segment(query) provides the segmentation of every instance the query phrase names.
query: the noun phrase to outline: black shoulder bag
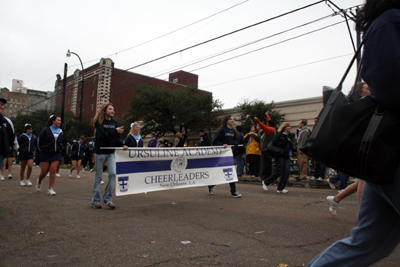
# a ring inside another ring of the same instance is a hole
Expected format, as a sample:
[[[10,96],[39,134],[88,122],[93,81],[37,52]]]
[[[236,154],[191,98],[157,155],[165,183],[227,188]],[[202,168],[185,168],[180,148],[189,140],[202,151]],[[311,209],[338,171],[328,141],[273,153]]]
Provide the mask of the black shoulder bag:
[[[347,174],[377,184],[384,185],[393,184],[395,172],[400,163],[400,140],[398,136],[400,132],[400,120],[391,111],[369,96],[364,97],[357,101],[352,101],[342,93],[342,84],[361,49],[365,39],[368,35],[368,32],[351,61],[345,73],[336,89],[324,93],[324,107],[318,117],[318,120],[308,140],[300,150],[317,161],[327,166]]]

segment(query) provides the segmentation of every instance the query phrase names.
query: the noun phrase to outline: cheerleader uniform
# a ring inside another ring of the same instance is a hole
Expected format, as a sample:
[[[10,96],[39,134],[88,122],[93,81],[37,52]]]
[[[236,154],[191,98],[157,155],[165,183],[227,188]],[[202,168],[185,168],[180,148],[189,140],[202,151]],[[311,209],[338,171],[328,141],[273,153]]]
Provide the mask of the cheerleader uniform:
[[[40,132],[38,140],[38,147],[40,151],[40,162],[48,162],[57,161],[57,160],[61,161],[62,157],[62,151],[63,131],[59,128],[52,125],[46,127]]]
[[[19,149],[19,160],[28,161],[28,160],[32,160],[36,151],[37,137],[33,134],[22,133],[18,139]]]

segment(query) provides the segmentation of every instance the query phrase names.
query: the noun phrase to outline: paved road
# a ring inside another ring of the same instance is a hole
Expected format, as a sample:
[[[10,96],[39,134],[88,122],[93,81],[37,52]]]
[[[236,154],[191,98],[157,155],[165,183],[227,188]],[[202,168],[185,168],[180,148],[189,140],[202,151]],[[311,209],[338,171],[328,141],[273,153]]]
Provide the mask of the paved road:
[[[237,184],[238,190],[244,198],[236,199],[230,197],[228,184],[215,187],[215,194],[209,196],[205,187],[171,190],[113,198],[117,210],[109,210],[104,207],[100,210],[90,208],[93,173],[83,172],[80,180],[68,177],[68,170],[61,169],[62,178],[57,178],[54,188],[58,196],[45,195],[49,179],[44,179],[42,192],[36,192],[34,187],[19,187],[19,166],[15,166],[13,170],[14,178],[0,183],[0,266],[272,266],[277,266],[282,263],[291,266],[304,266],[317,254],[335,241],[349,235],[351,228],[355,226],[358,207],[356,197],[352,196],[344,200],[336,218],[328,213],[325,197],[337,192],[329,189],[316,189],[296,187],[290,187],[287,195],[275,194],[276,186],[270,186],[270,191],[264,192],[259,184]],[[399,266],[400,258],[399,247],[392,255],[374,266]],[[39,169],[35,167],[32,177],[37,177]],[[185,245],[183,241],[191,242]]]

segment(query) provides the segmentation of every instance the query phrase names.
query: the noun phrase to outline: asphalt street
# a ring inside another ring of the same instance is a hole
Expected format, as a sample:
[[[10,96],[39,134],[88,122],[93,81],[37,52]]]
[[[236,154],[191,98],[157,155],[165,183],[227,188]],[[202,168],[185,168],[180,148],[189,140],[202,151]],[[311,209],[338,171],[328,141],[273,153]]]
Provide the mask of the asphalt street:
[[[288,187],[289,194],[276,194],[276,186],[270,186],[268,192],[263,191],[261,185],[241,183],[237,184],[238,191],[243,194],[242,198],[230,198],[229,185],[219,185],[214,188],[214,195],[209,195],[206,187],[169,190],[144,194],[139,194],[112,198],[117,209],[111,210],[104,207],[98,210],[90,208],[94,173],[81,172],[82,179],[76,179],[76,172],[70,179],[67,169],[61,169],[62,178],[57,178],[54,186],[57,196],[47,196],[48,176],[43,182],[42,192],[37,192],[34,186],[40,169],[34,168],[32,176],[33,187],[20,187],[19,182],[19,165],[13,165],[13,179],[0,182],[0,266],[272,266],[304,266],[321,251],[337,240],[349,236],[352,228],[356,225],[358,208],[356,196],[351,196],[343,201],[336,217],[331,217],[325,200],[326,196],[336,194],[337,190],[296,187]],[[400,247],[393,254],[373,266],[400,266]],[[103,178],[107,182],[107,174]],[[102,193],[106,185],[102,185]]]

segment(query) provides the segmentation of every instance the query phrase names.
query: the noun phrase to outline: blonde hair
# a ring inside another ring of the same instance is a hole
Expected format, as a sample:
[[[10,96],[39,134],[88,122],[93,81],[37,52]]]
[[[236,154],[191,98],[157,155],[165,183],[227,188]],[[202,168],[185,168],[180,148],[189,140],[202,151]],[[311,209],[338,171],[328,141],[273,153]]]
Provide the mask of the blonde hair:
[[[181,139],[182,138],[182,134],[179,132],[178,132],[174,135],[179,139]]]
[[[131,128],[129,133],[133,135],[134,135],[139,133],[136,133],[136,127],[140,127],[139,123],[138,122],[134,122]]]
[[[102,124],[104,120],[106,111],[108,107],[108,106],[112,105],[110,106],[114,107],[113,104],[109,103],[103,105],[96,114],[93,120],[93,125],[94,127],[97,121],[100,124],[98,125],[102,125]]]
[[[283,124],[279,127],[278,132],[283,132],[284,131],[286,127],[290,126],[290,123],[288,122],[283,122],[285,123],[281,123]]]

